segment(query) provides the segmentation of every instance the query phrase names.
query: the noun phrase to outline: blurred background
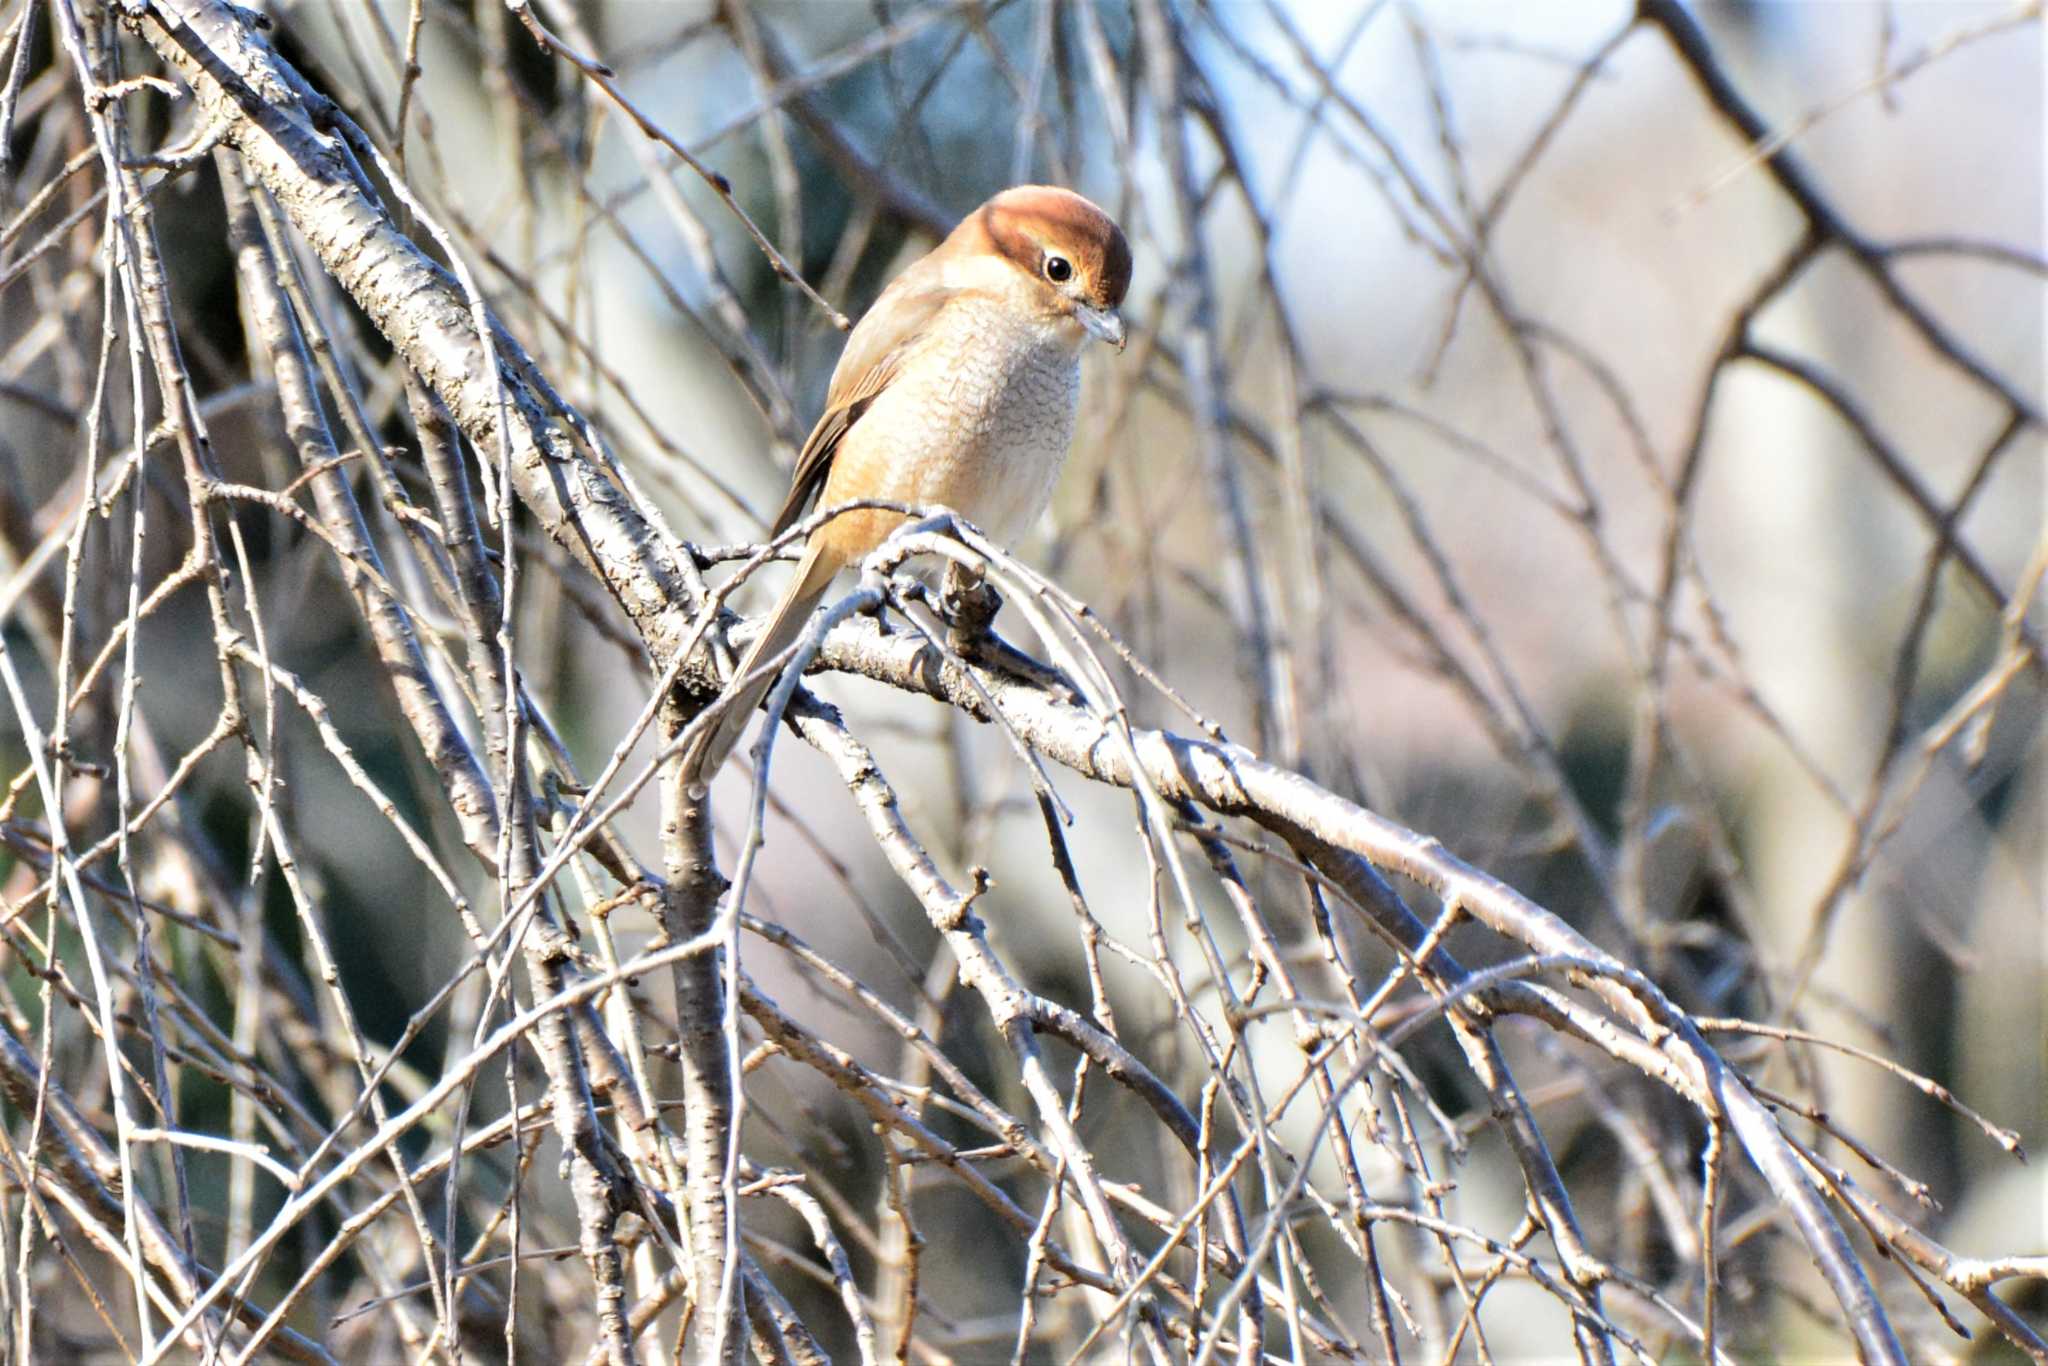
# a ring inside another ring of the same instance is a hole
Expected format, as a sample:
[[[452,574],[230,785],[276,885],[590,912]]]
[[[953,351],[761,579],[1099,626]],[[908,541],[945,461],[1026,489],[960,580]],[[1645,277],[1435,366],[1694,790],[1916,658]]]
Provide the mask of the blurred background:
[[[886,281],[991,192],[1023,180],[1072,185],[1120,219],[1136,252],[1128,351],[1088,355],[1080,432],[1051,514],[1018,552],[1082,601],[1228,738],[1446,846],[1650,974],[1688,1011],[1813,1031],[1931,1078],[2036,1153],[2048,1138],[2048,917],[2043,917],[2044,51],[2040,3],[1510,4],[1098,0],[620,0],[533,10],[564,46],[608,64],[636,114],[729,181],[734,202],[827,302],[856,319]],[[707,550],[757,540],[822,398],[841,340],[823,310],[781,279],[715,190],[496,3],[380,4],[269,4],[276,46],[391,154],[500,317],[679,537]],[[130,500],[71,539],[82,471],[134,443],[131,381],[116,363],[95,398],[104,266],[82,177],[31,203],[85,144],[47,21],[30,35],[13,114],[0,346],[0,605],[31,715],[49,733],[61,640],[82,660],[190,548],[171,465],[146,484],[157,511],[138,549]],[[1089,1010],[1088,961],[1026,771],[999,732],[869,683],[818,677],[889,772],[908,819],[950,877],[987,867],[990,940],[1034,990]],[[784,735],[750,905],[927,1025],[976,1077],[1001,1090],[1000,1046],[828,762]],[[463,926],[298,709],[266,713],[297,858],[369,1037],[387,1046],[466,958]],[[1897,1211],[1964,1256],[2039,1254],[2048,1244],[2048,1189],[1970,1120],[1865,1059],[1724,1033],[1728,1054],[1896,1168],[1889,1177],[1810,1125],[1802,1131]],[[1699,1132],[1641,1077],[1535,1028],[1501,1032],[1594,1243],[1697,1314],[1697,1273],[1653,1211],[1673,1180],[1697,1199]],[[256,508],[236,513],[272,657],[301,676],[380,790],[439,847],[456,847],[435,775],[415,748],[320,542]],[[154,195],[180,340],[225,478],[282,490],[294,476],[243,332],[215,170],[206,162]],[[1180,927],[1155,940],[1160,875],[1125,794],[1055,771],[1078,882],[1104,934],[1134,951],[1100,965],[1121,1036],[1194,1104],[1206,1069],[1148,959],[1195,951]],[[518,666],[586,776],[600,769],[647,699],[650,670],[599,590],[538,534],[522,542]],[[140,894],[206,916],[221,887],[299,959],[291,891],[257,853],[243,754],[224,745],[203,758],[133,857]],[[875,1215],[884,1166],[859,1114],[817,1076],[784,1064],[750,1074],[746,1150],[843,1190],[848,1225]],[[1731,1195],[1722,1327],[1737,1354],[1830,1355],[1843,1343],[1800,1247],[1764,1236],[1755,1181]],[[979,1208],[938,1183],[923,1206],[931,1360],[1007,1357],[1026,1248],[971,1259]],[[160,783],[221,715],[206,600],[179,594],[137,635],[139,791]],[[77,1024],[44,1026],[28,924],[43,918],[50,816],[28,784],[20,706],[0,720],[12,794],[1,864],[13,1013],[83,1075],[98,1047]],[[1472,1139],[1442,1216],[1509,1243],[1527,1195],[1442,1024],[1403,1045],[1435,1104]],[[787,956],[749,940],[745,967],[764,993],[872,1066],[920,1073],[889,1029]],[[390,352],[309,261],[309,289],[404,481],[413,478],[404,397]],[[1453,1355],[1537,1360],[1570,1341],[1556,1298],[1511,1276],[1476,1315],[1485,1339],[1400,1334]],[[1252,894],[1315,993],[1339,995],[1289,870],[1247,854]],[[1971,1353],[1892,1267],[1871,1270],[1916,1360]],[[127,806],[103,771],[75,774],[70,843],[88,847]],[[427,1079],[475,1021],[460,995],[409,1047],[407,1075]],[[203,1243],[221,1246],[229,1162],[190,1155]],[[117,670],[70,723],[103,764],[117,743]],[[746,834],[749,776],[730,765],[715,790],[723,867]],[[1088,1309],[1057,1301],[1026,1355],[1063,1360],[1087,1333]],[[188,102],[128,101],[139,144],[191,136]],[[1421,1238],[1391,1252],[1411,1295],[1458,1303]],[[1078,1123],[1101,1152],[1142,1117],[1105,1085]],[[784,1287],[834,1351],[851,1350],[825,1289],[792,1274]],[[179,1087],[188,1128],[228,1125],[227,1091],[195,1077]],[[363,492],[400,587],[425,596],[390,511]],[[1186,732],[1190,716],[1127,671],[1134,720]],[[1171,1164],[1148,1134],[1111,1177],[1156,1190]],[[1390,1147],[1367,1161],[1367,1187],[1391,1205],[1416,1176]],[[1364,995],[1394,960],[1366,936],[1345,932]],[[1476,967],[1523,951],[1469,926],[1450,941]],[[1362,1325],[1366,1303],[1354,1263],[1320,1291]],[[1283,1029],[1244,1040],[1274,1077],[1299,1050]],[[617,825],[632,847],[657,847],[652,792]],[[1305,1149],[1319,1124],[1307,1098],[1274,1126]],[[2041,1332],[2048,1300],[2038,1279],[2007,1296]],[[653,936],[630,910],[611,923],[623,955]],[[369,1293],[338,1272],[322,1308],[343,1312]],[[201,1014],[234,1015],[193,958]],[[155,843],[202,848],[213,885]],[[1023,649],[1038,645],[1014,607],[997,626]],[[480,1114],[504,1107],[503,1076],[483,1083]],[[1233,970],[1250,951],[1220,911]],[[1342,1192],[1326,1149],[1314,1181]]]

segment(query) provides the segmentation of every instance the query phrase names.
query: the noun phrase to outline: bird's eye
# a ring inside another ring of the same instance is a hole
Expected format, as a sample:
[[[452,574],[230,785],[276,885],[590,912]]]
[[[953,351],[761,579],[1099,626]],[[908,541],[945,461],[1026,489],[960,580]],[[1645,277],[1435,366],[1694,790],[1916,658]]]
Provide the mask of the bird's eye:
[[[1072,277],[1073,267],[1067,259],[1054,253],[1046,257],[1043,268],[1047,278],[1055,283],[1064,283]]]

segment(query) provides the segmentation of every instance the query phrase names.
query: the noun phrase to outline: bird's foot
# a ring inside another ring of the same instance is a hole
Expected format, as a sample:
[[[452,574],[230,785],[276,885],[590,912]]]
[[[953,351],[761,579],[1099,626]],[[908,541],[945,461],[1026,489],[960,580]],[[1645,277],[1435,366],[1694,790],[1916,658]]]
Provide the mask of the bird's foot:
[[[1078,703],[1084,695],[1063,672],[1012,646],[991,628],[1003,605],[1002,595],[983,575],[951,563],[938,594],[937,607],[947,624],[947,648],[965,661],[1027,680],[1070,702]]]
[[[1003,606],[1002,596],[984,575],[955,562],[949,564],[939,593],[938,610],[948,625],[948,646],[964,657],[971,657],[991,634],[990,627]]]

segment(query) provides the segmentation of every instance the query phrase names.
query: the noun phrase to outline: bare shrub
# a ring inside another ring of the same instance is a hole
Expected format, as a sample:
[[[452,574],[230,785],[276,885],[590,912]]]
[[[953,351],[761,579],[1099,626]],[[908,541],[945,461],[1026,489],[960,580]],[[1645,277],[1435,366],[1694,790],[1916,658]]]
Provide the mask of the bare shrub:
[[[6,227],[0,233],[0,680],[6,684],[0,1288],[10,1359],[1051,1360],[1950,1357],[1989,1337],[2044,1361],[2044,1186],[2014,1159],[2043,1132],[2041,7],[1481,7],[1109,0],[839,4],[299,3],[266,17],[215,0],[36,0],[11,7],[0,57]],[[816,619],[752,752],[706,788],[677,767],[793,540],[758,542],[851,315],[967,205],[1021,179],[1075,184],[1120,217],[1139,252],[1129,352],[1091,357],[1082,425],[1049,532],[1012,555],[942,514],[913,522]]]

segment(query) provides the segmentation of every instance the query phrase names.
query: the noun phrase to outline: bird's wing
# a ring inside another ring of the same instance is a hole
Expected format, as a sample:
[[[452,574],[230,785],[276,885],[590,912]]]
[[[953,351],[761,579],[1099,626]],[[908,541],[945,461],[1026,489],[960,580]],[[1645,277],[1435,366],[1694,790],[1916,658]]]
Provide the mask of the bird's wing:
[[[852,331],[832,377],[824,411],[801,448],[788,494],[770,533],[779,535],[801,518],[813,497],[824,487],[836,451],[848,431],[899,372],[902,363],[928,331],[928,323],[960,291],[937,278],[937,273],[919,270],[920,262],[894,281]]]

